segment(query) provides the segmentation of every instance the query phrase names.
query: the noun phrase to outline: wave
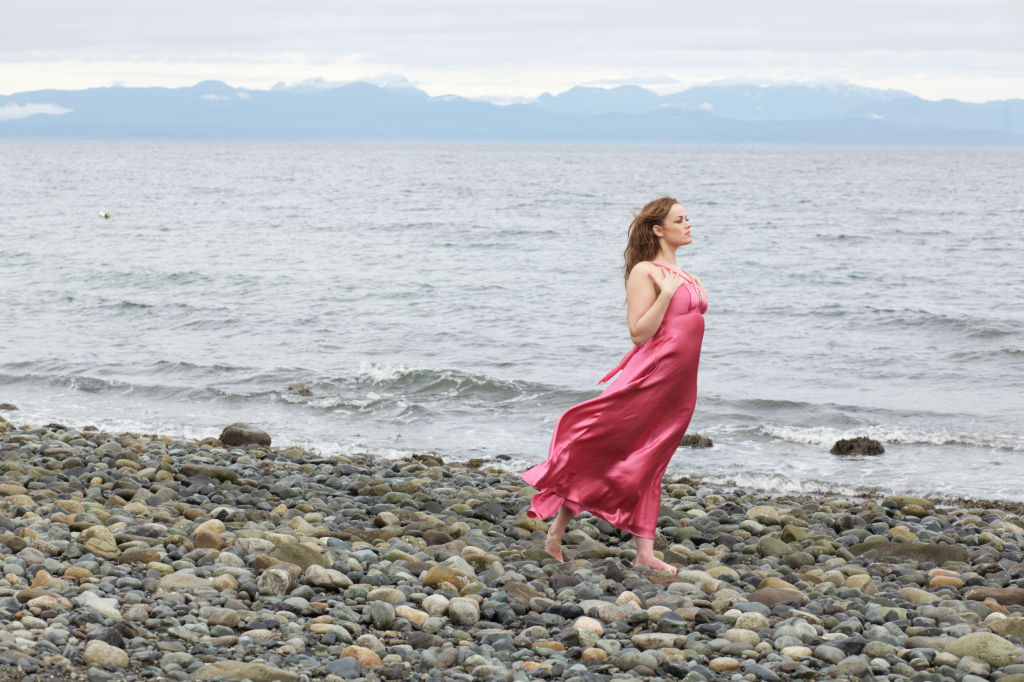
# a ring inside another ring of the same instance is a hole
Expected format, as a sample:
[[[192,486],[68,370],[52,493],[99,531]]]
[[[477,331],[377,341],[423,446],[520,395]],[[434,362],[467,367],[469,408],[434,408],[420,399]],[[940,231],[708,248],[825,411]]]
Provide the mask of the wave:
[[[54,360],[0,365],[0,385],[24,384],[91,393],[134,391],[138,396],[164,400],[212,401],[223,399],[245,399],[280,402],[327,411],[342,409],[404,408],[409,404],[429,404],[443,403],[462,408],[504,410],[512,405],[525,409],[539,406],[552,409],[573,404],[594,396],[597,391],[578,391],[558,386],[518,380],[508,380],[452,369],[439,369],[362,361],[354,373],[336,376],[317,374],[307,369],[291,367],[263,369],[222,364],[200,365],[186,362],[162,361],[141,367],[100,366],[90,368]],[[288,391],[288,385],[301,381],[310,387],[312,395],[304,396]]]
[[[770,491],[774,494],[832,494],[840,496],[857,497],[888,495],[906,491],[871,485],[855,485],[815,479],[792,479],[782,474],[763,472],[743,472],[726,474],[698,474],[694,476],[703,486],[720,488],[731,487],[740,488],[745,490]],[[670,470],[666,476],[666,480],[670,480],[679,473]]]
[[[942,430],[938,431],[928,431],[898,426],[869,425],[852,429],[842,429],[824,426],[812,427],[782,426],[770,423],[760,424],[759,430],[762,434],[785,441],[809,445],[830,445],[839,440],[865,436],[884,443],[903,444],[964,445],[986,448],[1024,451],[1024,439],[1021,435],[1001,434],[974,434]]]
[[[898,310],[865,306],[862,311],[875,315],[878,319],[876,323],[885,326],[907,327],[946,333],[952,332],[963,334],[966,338],[985,339],[1008,337],[1016,337],[1024,331],[1024,326],[1019,321],[1012,319],[984,318],[963,314],[959,315],[950,315],[918,309],[908,309]]]
[[[477,374],[454,369],[440,369],[376,363],[363,360],[354,376],[328,380],[317,384],[339,388],[365,385],[397,395],[454,399],[479,403],[490,403],[496,406],[514,403],[552,400],[556,402],[581,401],[594,396],[597,392],[573,390],[558,386],[520,380],[508,380],[496,378],[486,374]],[[310,384],[315,391],[318,385]]]

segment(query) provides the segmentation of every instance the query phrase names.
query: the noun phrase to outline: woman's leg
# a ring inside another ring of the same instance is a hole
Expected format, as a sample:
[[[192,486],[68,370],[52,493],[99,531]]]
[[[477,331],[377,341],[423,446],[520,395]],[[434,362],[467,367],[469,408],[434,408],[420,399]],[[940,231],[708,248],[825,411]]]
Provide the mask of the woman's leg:
[[[636,559],[635,564],[649,567],[649,568],[661,570],[676,574],[678,569],[656,558],[654,554],[653,546],[654,542],[653,538],[643,538],[635,535],[636,547]]]
[[[549,528],[545,545],[545,551],[561,563],[563,559],[561,551],[561,540],[569,521],[574,517],[572,512],[567,506],[562,506]]]

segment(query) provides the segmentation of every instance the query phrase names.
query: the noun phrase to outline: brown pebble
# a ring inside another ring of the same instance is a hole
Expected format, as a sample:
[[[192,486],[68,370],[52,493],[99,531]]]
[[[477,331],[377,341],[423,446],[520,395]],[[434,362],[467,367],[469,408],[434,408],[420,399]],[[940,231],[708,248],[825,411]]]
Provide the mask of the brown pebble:
[[[39,570],[35,575],[31,583],[31,588],[45,588],[53,578],[46,570]]]

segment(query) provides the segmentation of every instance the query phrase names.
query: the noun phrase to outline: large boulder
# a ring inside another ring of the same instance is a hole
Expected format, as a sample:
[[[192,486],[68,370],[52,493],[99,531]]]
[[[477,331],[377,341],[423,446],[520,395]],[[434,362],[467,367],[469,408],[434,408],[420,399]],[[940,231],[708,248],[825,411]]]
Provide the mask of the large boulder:
[[[223,431],[219,439],[224,445],[233,447],[253,444],[265,447],[270,447],[271,443],[271,437],[264,431],[244,423],[235,423],[226,427]]]

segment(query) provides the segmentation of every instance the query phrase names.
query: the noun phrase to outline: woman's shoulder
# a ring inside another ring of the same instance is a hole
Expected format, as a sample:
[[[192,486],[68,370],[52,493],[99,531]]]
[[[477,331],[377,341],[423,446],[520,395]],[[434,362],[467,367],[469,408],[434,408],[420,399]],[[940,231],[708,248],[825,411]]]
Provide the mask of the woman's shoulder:
[[[636,263],[630,273],[632,275],[633,273],[642,274],[657,269],[657,265],[650,261],[641,261]]]

